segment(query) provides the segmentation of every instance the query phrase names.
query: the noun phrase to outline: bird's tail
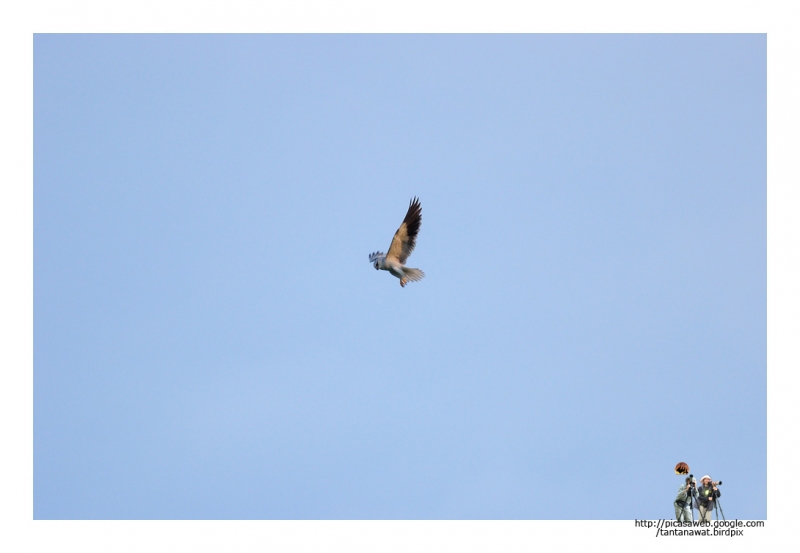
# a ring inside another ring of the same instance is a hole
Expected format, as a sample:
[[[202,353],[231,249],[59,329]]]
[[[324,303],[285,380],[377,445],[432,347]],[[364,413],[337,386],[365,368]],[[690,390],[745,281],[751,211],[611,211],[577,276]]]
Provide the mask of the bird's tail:
[[[425,275],[423,271],[417,268],[413,268],[403,267],[403,273],[406,279],[413,282],[418,281],[423,279]]]

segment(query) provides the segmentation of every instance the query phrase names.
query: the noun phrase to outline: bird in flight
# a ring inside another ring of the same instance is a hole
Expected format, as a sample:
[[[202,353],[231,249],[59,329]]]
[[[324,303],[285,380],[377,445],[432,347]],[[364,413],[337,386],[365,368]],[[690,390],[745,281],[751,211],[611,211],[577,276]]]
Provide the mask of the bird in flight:
[[[415,196],[411,201],[408,210],[402,223],[393,237],[388,253],[376,252],[369,255],[369,260],[374,266],[376,270],[386,270],[399,279],[401,287],[405,287],[408,282],[421,280],[425,275],[420,269],[405,267],[405,262],[414,249],[421,222],[421,204]]]

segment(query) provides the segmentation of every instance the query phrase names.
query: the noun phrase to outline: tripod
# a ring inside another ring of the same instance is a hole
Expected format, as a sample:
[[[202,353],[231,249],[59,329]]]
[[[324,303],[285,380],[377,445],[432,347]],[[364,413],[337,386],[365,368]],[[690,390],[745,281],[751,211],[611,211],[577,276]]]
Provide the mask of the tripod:
[[[715,512],[716,519],[719,520],[719,514],[723,515],[722,516],[722,520],[725,521],[724,513],[722,510],[722,508],[718,498],[715,498],[714,504]],[[717,508],[719,511],[719,513],[717,513]]]

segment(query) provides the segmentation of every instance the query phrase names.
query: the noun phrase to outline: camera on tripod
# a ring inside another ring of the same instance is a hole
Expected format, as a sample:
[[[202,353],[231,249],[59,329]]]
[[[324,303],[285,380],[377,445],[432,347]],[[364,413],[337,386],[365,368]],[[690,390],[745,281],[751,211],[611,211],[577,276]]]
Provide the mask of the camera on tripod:
[[[722,481],[712,481],[708,474],[701,479],[702,485],[699,489],[694,475],[690,473],[689,465],[684,462],[679,462],[674,469],[675,474],[685,476],[685,484],[679,488],[678,495],[674,502],[677,520],[687,522],[689,517],[694,521],[693,509],[697,509],[703,521],[710,522],[711,515],[709,509],[718,510],[723,522],[725,518],[719,499],[720,491],[715,488],[722,485]]]

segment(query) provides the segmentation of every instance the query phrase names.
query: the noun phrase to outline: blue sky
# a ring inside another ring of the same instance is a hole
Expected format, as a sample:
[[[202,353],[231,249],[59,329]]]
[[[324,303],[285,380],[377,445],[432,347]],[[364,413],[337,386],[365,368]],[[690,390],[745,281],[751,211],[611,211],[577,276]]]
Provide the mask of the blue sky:
[[[34,40],[34,518],[624,519],[669,517],[680,478],[671,472],[678,460],[724,481],[722,503],[728,518],[766,518],[766,39],[765,35],[37,35]],[[396,279],[369,266],[367,254],[386,249],[414,194],[422,199],[423,225],[409,265],[424,269],[426,278],[401,290]]]

